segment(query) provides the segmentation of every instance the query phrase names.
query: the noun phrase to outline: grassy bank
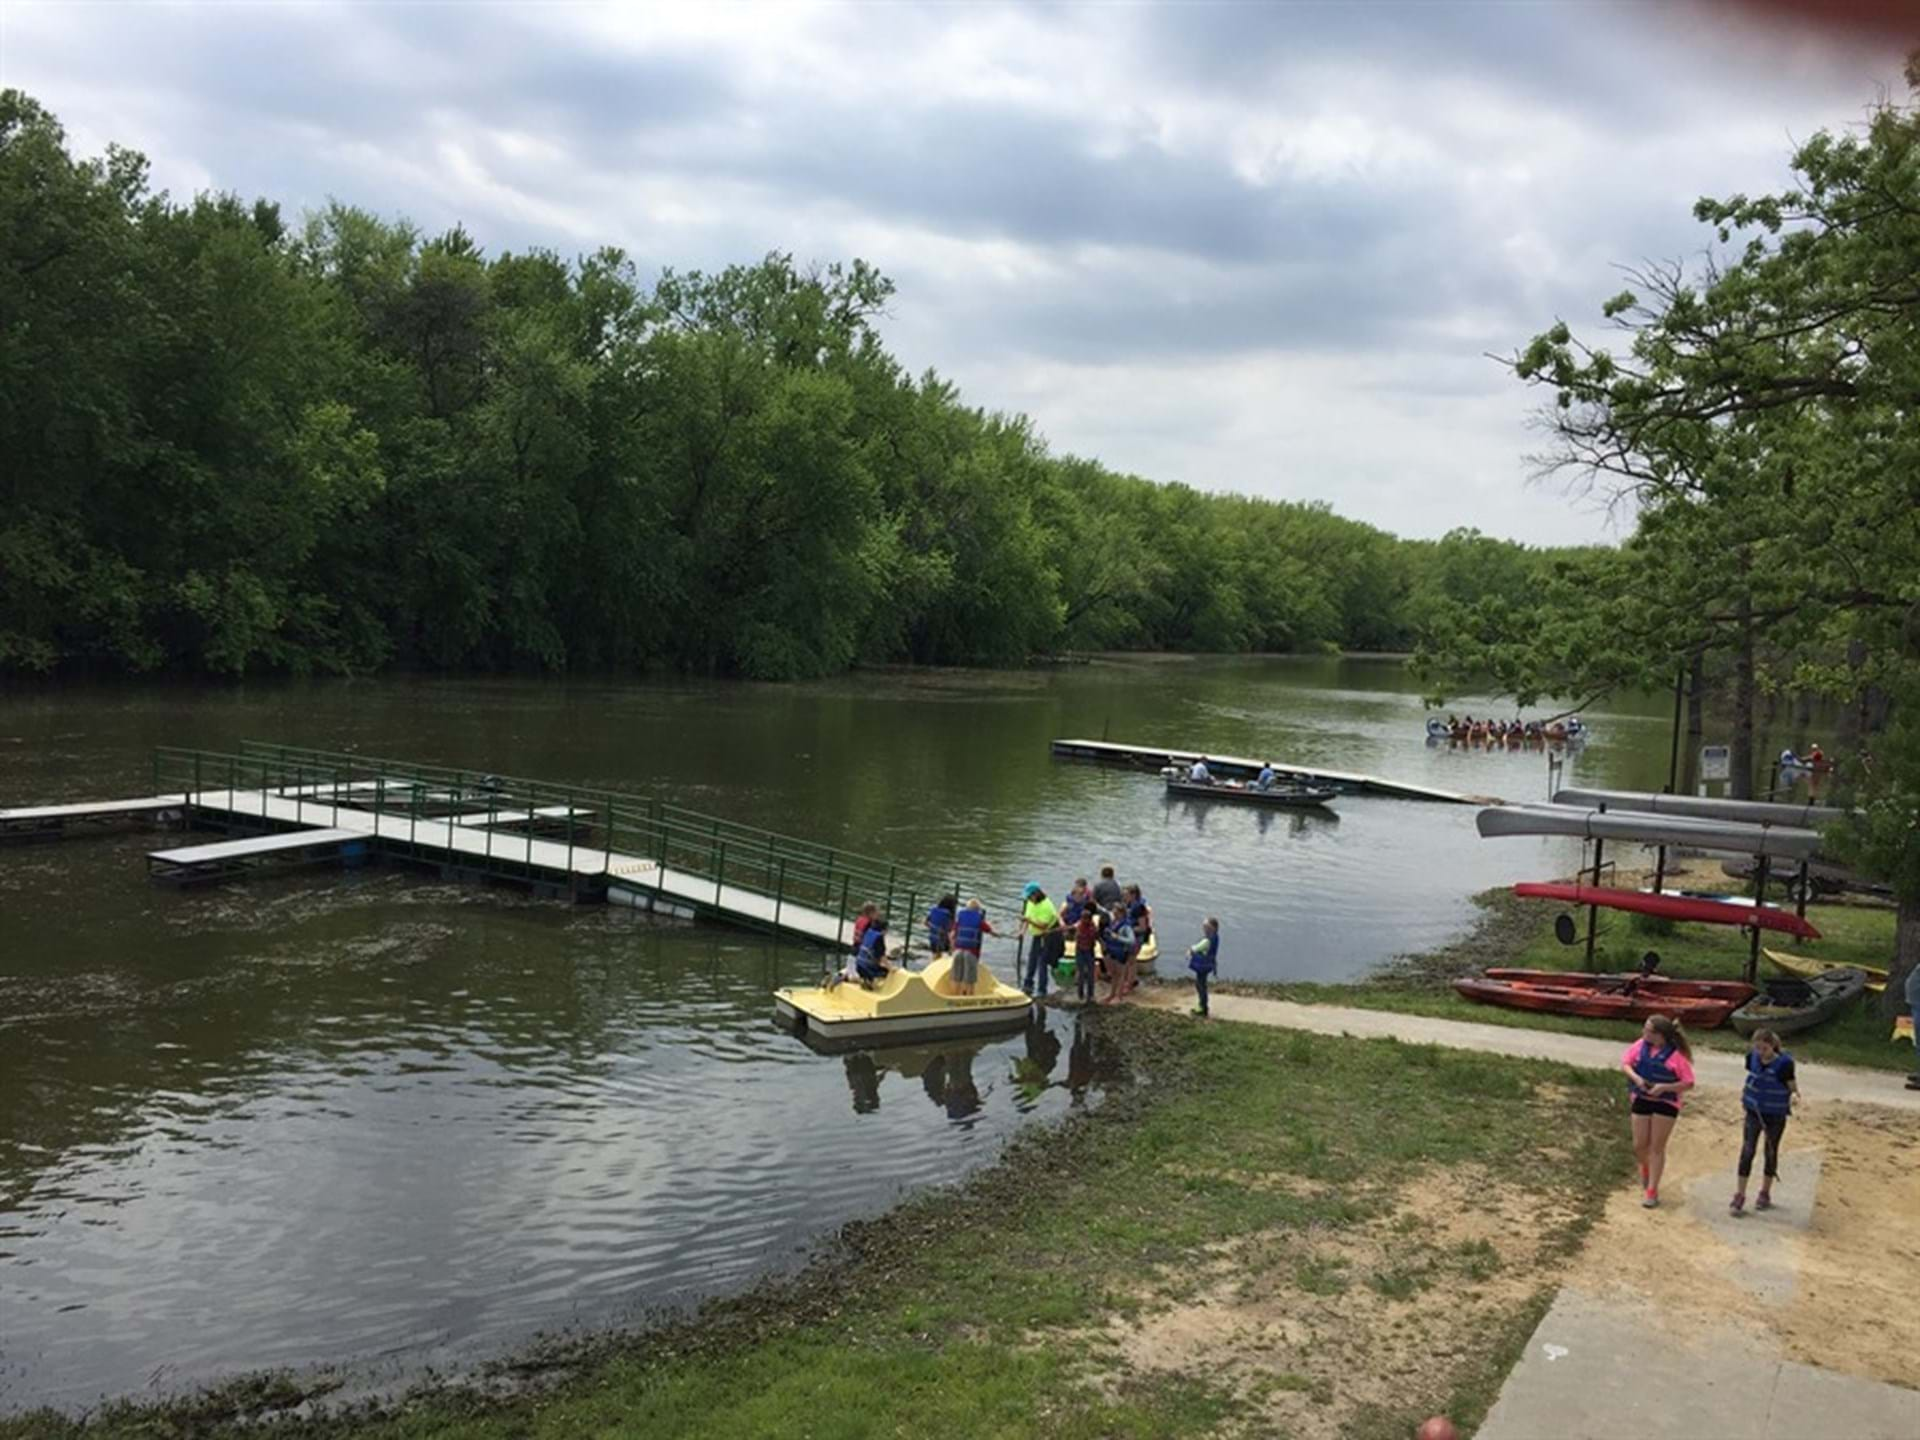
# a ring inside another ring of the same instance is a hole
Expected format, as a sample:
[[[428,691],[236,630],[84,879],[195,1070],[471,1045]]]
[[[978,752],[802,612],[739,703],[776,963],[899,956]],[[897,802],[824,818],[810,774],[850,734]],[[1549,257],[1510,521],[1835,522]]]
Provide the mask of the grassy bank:
[[[1469,938],[1445,950],[1405,960],[1358,984],[1291,983],[1224,987],[1306,1003],[1338,1004],[1619,1039],[1624,1046],[1638,1030],[1637,1024],[1551,1015],[1479,1004],[1458,996],[1448,981],[1493,965],[1568,971],[1585,967],[1584,912],[1579,912],[1581,944],[1562,946],[1551,931],[1557,908],[1497,890],[1479,896],[1484,918]],[[1633,971],[1647,949],[1661,955],[1660,973],[1678,978],[1740,979],[1748,956],[1746,933],[1732,927],[1682,926],[1648,917],[1602,914],[1595,964],[1603,971]],[[1891,1070],[1910,1071],[1915,1056],[1910,1044],[1890,1042],[1891,1022],[1879,1016],[1876,995],[1869,994],[1845,1012],[1813,1030],[1787,1038],[1790,1050],[1804,1059]],[[1824,937],[1816,943],[1772,936],[1763,941],[1774,948],[1838,964],[1865,963],[1885,967],[1893,949],[1894,912],[1889,908],[1851,904],[1821,904],[1807,912]],[[1695,1042],[1717,1049],[1745,1050],[1748,1041],[1729,1026],[1694,1034]],[[1704,888],[1733,889],[1714,872],[1701,871],[1686,882]],[[1775,974],[1762,959],[1762,977]]]
[[[377,1437],[903,1435],[1046,1437],[1232,1435],[1403,1437],[1420,1417],[1442,1410],[1469,1424],[1481,1417],[1549,1295],[1557,1263],[1578,1241],[1625,1166],[1617,1089],[1609,1078],[1475,1054],[1228,1025],[1196,1026],[1160,1014],[1123,1010],[1096,1017],[1143,1076],[1093,1111],[1014,1141],[1001,1161],[957,1189],[931,1192],[849,1229],[807,1272],[709,1307],[690,1322],[532,1357],[513,1374],[541,1373],[541,1383],[426,1391],[381,1412],[283,1419],[276,1435]],[[103,1413],[83,1433],[119,1437],[218,1435],[238,1428],[220,1402]],[[81,1427],[45,1416],[0,1423],[3,1440],[76,1435]],[[1445,1324],[1433,1324],[1432,1294],[1445,1294]]]

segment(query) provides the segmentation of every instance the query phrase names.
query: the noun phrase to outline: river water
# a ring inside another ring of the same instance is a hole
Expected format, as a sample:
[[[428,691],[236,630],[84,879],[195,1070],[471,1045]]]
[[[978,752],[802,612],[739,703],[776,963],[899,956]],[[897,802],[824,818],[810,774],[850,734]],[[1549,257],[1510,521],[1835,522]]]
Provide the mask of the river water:
[[[818,973],[818,952],[610,907],[574,907],[382,869],[305,874],[185,893],[148,886],[143,859],[155,836],[128,833],[0,850],[0,1411],[176,1390],[264,1367],[329,1365],[388,1380],[498,1354],[538,1332],[635,1320],[790,1264],[834,1226],[987,1161],[1020,1125],[1096,1101],[1127,1065],[1069,1012],[995,1041],[822,1057],[771,1026],[771,989]],[[152,745],[227,749],[249,738],[461,766],[643,794],[960,878],[1003,916],[1028,878],[1056,893],[1107,858],[1144,886],[1170,950],[1219,915],[1225,977],[1338,979],[1462,934],[1481,888],[1570,869],[1573,842],[1476,839],[1472,808],[1355,796],[1324,817],[1167,801],[1154,776],[1050,759],[1054,737],[1112,738],[1356,770],[1478,794],[1543,799],[1546,757],[1427,744],[1417,686],[1390,660],[1144,661],[1015,673],[873,673],[810,686],[366,680],[207,689],[70,689],[0,698],[0,807],[150,794]],[[1667,710],[1655,700],[1588,715],[1595,738],[1570,756],[1566,783],[1657,788],[1666,769]]]

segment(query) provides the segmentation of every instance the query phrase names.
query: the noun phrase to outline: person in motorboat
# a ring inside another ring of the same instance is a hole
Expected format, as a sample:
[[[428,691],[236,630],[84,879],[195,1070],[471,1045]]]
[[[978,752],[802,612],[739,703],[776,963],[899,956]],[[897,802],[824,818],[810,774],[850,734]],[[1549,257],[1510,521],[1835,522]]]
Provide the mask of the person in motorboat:
[[[1058,910],[1038,884],[1029,882],[1023,889],[1023,911],[1017,933],[1027,937],[1027,958],[1020,988],[1032,998],[1044,1000],[1048,991],[1050,965],[1059,957],[1055,949],[1062,936]]]
[[[982,902],[976,896],[957,912],[953,933],[953,955],[950,976],[955,994],[971,995],[977,983],[984,936],[995,933],[986,915]]]
[[[1190,783],[1198,785],[1212,785],[1213,777],[1207,763],[1206,757],[1202,756],[1190,767],[1187,778]]]
[[[1278,780],[1278,772],[1270,760],[1264,763],[1252,787],[1256,790],[1265,792],[1272,789]]]
[[[948,953],[953,947],[953,933],[958,905],[957,896],[950,894],[941,897],[928,911],[925,918],[930,956],[935,957]]]
[[[887,954],[886,916],[875,914],[864,931],[855,960],[856,973],[863,987],[871,989],[874,981],[884,979],[890,970]]]

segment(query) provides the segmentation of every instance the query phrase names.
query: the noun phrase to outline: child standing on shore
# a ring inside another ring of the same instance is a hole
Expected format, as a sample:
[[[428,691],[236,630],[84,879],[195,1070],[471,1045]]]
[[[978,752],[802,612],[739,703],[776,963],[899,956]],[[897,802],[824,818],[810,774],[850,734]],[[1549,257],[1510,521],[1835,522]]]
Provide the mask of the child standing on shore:
[[[1104,926],[1105,917],[1089,899],[1082,907],[1074,927],[1075,947],[1075,974],[1077,998],[1084,1003],[1090,1003],[1095,999],[1096,979],[1096,965],[1095,950]]]
[[[1193,975],[1199,1004],[1194,1013],[1203,1018],[1209,1017],[1209,984],[1218,967],[1219,923],[1216,917],[1208,917],[1204,923],[1202,936],[1189,950],[1188,966]]]
[[[1730,1213],[1738,1217],[1745,1209],[1747,1183],[1751,1173],[1757,1143],[1764,1134],[1763,1178],[1754,1204],[1757,1211],[1771,1209],[1770,1187],[1777,1177],[1779,1144],[1798,1091],[1793,1057],[1781,1048],[1779,1036],[1769,1028],[1754,1031],[1746,1061],[1747,1072],[1743,1094],[1744,1132],[1737,1170],[1737,1187],[1729,1205]]]

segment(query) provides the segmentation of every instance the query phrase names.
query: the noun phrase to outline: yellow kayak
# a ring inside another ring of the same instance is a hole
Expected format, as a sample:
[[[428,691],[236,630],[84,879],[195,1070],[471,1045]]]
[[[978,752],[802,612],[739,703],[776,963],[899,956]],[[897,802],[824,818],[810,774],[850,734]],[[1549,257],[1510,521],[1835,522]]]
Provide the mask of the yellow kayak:
[[[1812,978],[1834,968],[1843,968],[1843,962],[1817,960],[1764,948],[1763,953],[1772,965],[1784,973],[1803,978]],[[1877,992],[1884,991],[1890,973],[1885,969],[1853,962],[1844,962],[1844,968],[1859,969],[1868,976],[1866,989]]]
[[[1000,982],[982,962],[972,994],[954,994],[950,957],[940,956],[918,971],[896,968],[870,988],[848,979],[809,987],[788,987],[775,991],[776,1010],[781,1020],[797,1033],[820,1043],[863,1043],[871,1041],[949,1037],[1017,1028],[1027,1020],[1033,1002],[1023,991]]]

